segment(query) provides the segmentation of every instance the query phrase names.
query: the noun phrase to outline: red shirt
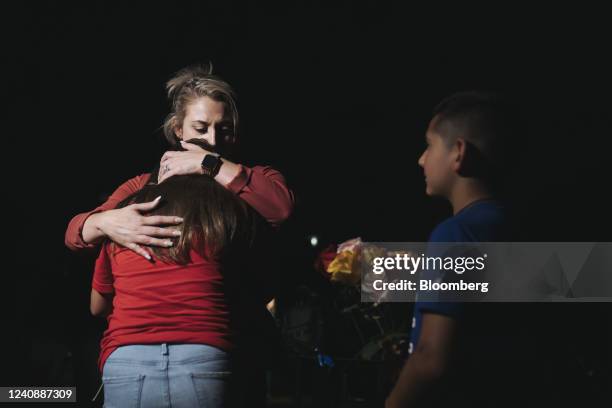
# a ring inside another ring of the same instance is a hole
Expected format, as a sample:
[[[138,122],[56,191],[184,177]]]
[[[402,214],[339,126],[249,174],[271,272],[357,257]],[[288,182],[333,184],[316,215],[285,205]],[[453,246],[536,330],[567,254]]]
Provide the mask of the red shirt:
[[[107,357],[118,345],[169,342],[195,343],[215,345],[224,349],[232,347],[232,333],[219,267],[204,260],[199,254],[192,251],[192,263],[187,266],[165,264],[159,260],[152,264],[130,250],[120,247],[113,259],[104,245],[97,260],[92,287],[101,293],[111,293],[115,289],[114,312],[108,317],[109,327],[104,334],[99,364],[101,370]],[[281,224],[291,214],[294,204],[294,196],[281,173],[268,166],[256,166],[252,168],[240,165],[240,172],[226,187],[251,206],[273,225]],[[82,229],[86,220],[91,214],[115,208],[118,203],[144,186],[150,177],[148,172],[128,180],[116,189],[107,201],[93,210],[76,215],[70,221],[65,234],[65,244],[74,251],[96,248],[97,244],[87,243],[82,239]]]
[[[226,187],[251,206],[272,225],[278,225],[288,218],[292,211],[294,203],[294,195],[288,188],[284,178],[280,172],[268,166],[255,166],[251,168],[240,165],[240,172]],[[141,189],[149,179],[149,173],[144,173],[127,181],[117,188],[109,198],[103,204],[91,211],[78,214],[72,218],[68,225],[65,235],[65,243],[70,249],[75,251],[88,248],[96,248],[96,244],[86,243],[82,237],[82,229],[86,220],[91,214],[115,208],[118,203],[133,193]]]
[[[191,263],[184,265],[167,263],[155,258],[155,262],[150,262],[128,249],[118,245],[112,250],[110,244],[104,244],[95,265],[92,287],[102,294],[114,294],[112,312],[108,317],[108,326],[101,341],[101,351],[98,363],[101,372],[108,356],[119,346],[133,344],[182,343],[207,344],[228,351],[232,349],[234,332],[231,323],[230,309],[225,295],[224,280],[217,263],[208,261],[195,251],[191,251]]]

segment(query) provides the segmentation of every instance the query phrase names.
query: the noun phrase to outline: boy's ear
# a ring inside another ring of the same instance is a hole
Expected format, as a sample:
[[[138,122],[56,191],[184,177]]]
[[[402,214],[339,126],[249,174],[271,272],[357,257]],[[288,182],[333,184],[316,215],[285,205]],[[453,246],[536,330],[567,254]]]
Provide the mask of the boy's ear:
[[[472,177],[481,178],[486,177],[486,159],[480,150],[473,144],[463,139],[458,138],[455,147],[456,151],[455,166],[454,170],[463,177]]]
[[[454,156],[453,161],[453,170],[456,172],[461,174],[464,167],[465,167],[466,155],[468,147],[468,143],[462,138],[456,138],[453,148],[453,152]]]

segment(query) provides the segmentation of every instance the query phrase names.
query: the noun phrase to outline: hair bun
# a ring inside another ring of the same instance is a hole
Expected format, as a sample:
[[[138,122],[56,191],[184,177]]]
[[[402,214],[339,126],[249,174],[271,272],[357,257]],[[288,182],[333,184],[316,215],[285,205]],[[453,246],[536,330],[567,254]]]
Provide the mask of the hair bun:
[[[184,87],[188,85],[195,85],[195,83],[198,79],[203,78],[211,77],[213,72],[213,66],[211,62],[206,63],[200,63],[191,65],[180,70],[166,83],[166,89],[169,99],[173,101]]]

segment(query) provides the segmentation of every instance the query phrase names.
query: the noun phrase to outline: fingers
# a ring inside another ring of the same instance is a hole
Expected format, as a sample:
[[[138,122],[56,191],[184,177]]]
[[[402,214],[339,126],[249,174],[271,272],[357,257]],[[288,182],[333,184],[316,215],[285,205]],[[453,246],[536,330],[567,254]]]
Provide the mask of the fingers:
[[[174,167],[176,168],[171,168],[171,170],[167,172],[164,172],[158,182],[160,183],[169,178],[175,175],[178,175],[183,174],[182,168],[178,167]]]
[[[166,216],[156,215],[154,216],[146,216],[142,218],[142,225],[152,226],[165,225],[177,225],[183,223],[183,218],[174,216]]]
[[[206,153],[205,150],[197,148],[195,151],[171,152],[164,154],[163,160],[160,164],[158,183],[161,183],[171,177],[178,175],[201,174],[201,163]]]
[[[171,158],[165,158],[160,164],[160,166],[158,178],[158,183],[160,183],[164,180],[169,177],[170,172],[176,169],[176,164],[172,161],[168,160]]]
[[[152,259],[151,255],[144,249],[137,244],[135,243],[130,243],[126,245],[126,246],[133,251],[138,254],[142,256],[148,260]]]
[[[202,151],[205,150],[201,147],[193,143],[186,143],[185,141],[181,141],[180,143],[182,147],[186,149],[186,150],[195,151]]]
[[[167,160],[171,158],[176,156],[176,155],[181,153],[182,152],[172,151],[166,151],[162,156],[160,163],[162,163]]]
[[[160,202],[161,196],[159,196],[150,202],[144,203],[135,204],[131,204],[130,206],[137,210],[144,211],[148,211],[154,209],[158,204]]]
[[[177,237],[181,235],[181,231],[168,228],[155,227],[149,226],[139,228],[140,234],[145,235],[151,237]]]
[[[138,235],[135,237],[135,241],[139,244],[150,246],[166,247],[170,247],[175,244],[169,239],[161,239],[148,236],[144,235]]]

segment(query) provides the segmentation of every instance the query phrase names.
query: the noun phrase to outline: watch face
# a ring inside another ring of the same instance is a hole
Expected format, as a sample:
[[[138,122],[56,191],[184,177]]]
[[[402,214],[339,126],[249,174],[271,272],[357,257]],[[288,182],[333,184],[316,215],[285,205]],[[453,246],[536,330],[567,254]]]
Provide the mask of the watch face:
[[[220,161],[219,157],[215,155],[211,154],[207,154],[204,158],[202,162],[202,167],[204,171],[207,175],[216,175],[214,174],[217,170],[217,168]]]

